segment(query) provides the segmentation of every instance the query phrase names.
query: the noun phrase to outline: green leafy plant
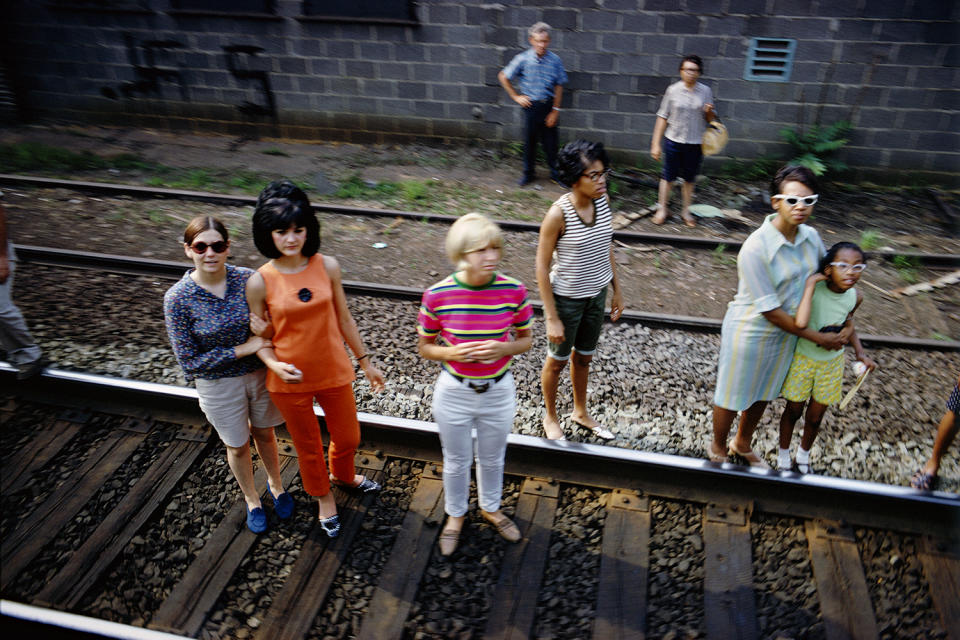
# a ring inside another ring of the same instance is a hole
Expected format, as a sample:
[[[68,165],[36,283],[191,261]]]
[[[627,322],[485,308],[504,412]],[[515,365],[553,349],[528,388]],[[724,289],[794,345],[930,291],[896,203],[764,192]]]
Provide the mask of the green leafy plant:
[[[866,251],[872,251],[878,248],[883,243],[883,238],[879,232],[875,230],[866,230],[860,233],[859,246]]]
[[[843,162],[829,157],[836,151],[846,145],[849,141],[846,136],[852,131],[852,125],[847,121],[839,121],[831,125],[827,126],[816,125],[806,132],[785,128],[780,131],[781,137],[793,148],[795,156],[788,162],[798,165],[805,166],[819,176],[831,171],[839,171],[847,168]]]
[[[722,243],[716,246],[711,252],[715,260],[722,266],[730,266],[736,264],[736,260],[726,254],[727,245]]]
[[[916,258],[898,255],[893,258],[893,265],[901,279],[910,284],[918,282],[919,267],[919,263]]]

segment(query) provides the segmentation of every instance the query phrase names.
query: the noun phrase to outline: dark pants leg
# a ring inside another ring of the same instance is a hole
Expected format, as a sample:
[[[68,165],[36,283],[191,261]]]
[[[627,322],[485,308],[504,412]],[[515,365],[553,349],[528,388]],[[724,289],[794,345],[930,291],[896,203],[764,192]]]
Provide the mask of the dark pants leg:
[[[524,109],[524,132],[525,140],[523,162],[524,160],[524,176],[530,179],[534,178],[535,172],[536,148],[538,140],[541,140],[548,160],[552,175],[556,175],[556,161],[558,138],[556,127],[550,128],[546,127],[544,121],[552,109],[552,102],[534,102],[529,108]]]

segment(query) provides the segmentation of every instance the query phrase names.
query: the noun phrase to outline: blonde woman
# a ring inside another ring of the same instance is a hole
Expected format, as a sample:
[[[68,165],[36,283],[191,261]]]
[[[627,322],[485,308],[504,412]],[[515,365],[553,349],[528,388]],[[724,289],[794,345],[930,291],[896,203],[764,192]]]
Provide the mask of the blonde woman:
[[[503,238],[499,227],[480,214],[467,214],[454,223],[446,237],[446,250],[457,271],[427,289],[423,296],[418,319],[418,351],[422,357],[443,363],[433,396],[433,415],[438,425],[443,453],[443,479],[447,520],[439,539],[440,554],[448,557],[456,550],[468,508],[470,473],[474,452],[472,430],[476,428],[477,484],[482,517],[494,525],[502,537],[511,542],[520,541],[519,528],[500,510],[506,442],[515,418],[515,388],[510,366],[512,357],[530,349],[532,311],[524,284],[496,271],[502,255]]]

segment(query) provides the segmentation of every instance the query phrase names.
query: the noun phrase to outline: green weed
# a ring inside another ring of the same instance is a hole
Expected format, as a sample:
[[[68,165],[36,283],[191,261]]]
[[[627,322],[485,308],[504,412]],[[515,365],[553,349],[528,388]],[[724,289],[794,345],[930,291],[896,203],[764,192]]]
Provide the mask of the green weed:
[[[859,246],[866,251],[872,251],[880,247],[883,242],[883,237],[877,230],[866,230],[860,233]]]
[[[893,265],[901,279],[909,284],[913,284],[918,281],[919,271],[919,263],[916,258],[898,255],[893,258]]]
[[[836,172],[847,168],[846,164],[829,157],[836,151],[846,145],[849,141],[846,136],[853,130],[850,123],[846,121],[839,121],[831,125],[827,126],[816,125],[806,132],[785,128],[780,130],[781,137],[793,148],[795,156],[788,163],[807,167],[817,176],[823,175],[829,171]]]
[[[147,210],[147,216],[150,221],[155,224],[163,224],[168,220],[168,216],[158,210],[154,209]]]
[[[411,202],[415,202],[424,199],[427,194],[427,186],[425,183],[417,181],[405,181],[401,183],[401,188],[405,199]]]
[[[730,266],[736,264],[736,260],[725,253],[728,246],[722,243],[716,246],[712,251],[713,258],[722,266]]]

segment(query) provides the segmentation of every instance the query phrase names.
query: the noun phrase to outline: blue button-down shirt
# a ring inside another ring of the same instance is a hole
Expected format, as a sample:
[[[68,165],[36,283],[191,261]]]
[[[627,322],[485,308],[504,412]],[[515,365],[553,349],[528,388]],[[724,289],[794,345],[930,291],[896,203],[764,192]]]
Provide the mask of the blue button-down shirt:
[[[543,57],[538,57],[532,47],[514,57],[511,61],[503,70],[504,75],[511,81],[518,80],[521,94],[528,96],[532,101],[541,101],[553,99],[555,86],[565,84],[569,81],[560,57],[548,50]]]

